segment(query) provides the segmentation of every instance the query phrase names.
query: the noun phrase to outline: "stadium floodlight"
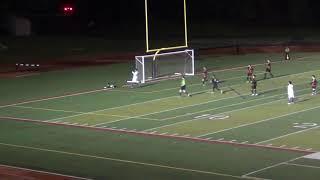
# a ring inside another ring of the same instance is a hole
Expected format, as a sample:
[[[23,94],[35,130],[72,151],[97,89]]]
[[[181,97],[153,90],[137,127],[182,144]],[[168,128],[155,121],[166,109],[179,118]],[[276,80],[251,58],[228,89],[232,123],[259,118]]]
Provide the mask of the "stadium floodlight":
[[[190,49],[179,51],[161,53],[141,56],[135,56],[135,62],[136,68],[139,72],[138,77],[138,82],[144,83],[148,81],[166,77],[168,78],[181,75],[186,75],[191,76],[195,74],[194,61],[194,50]]]
[[[149,12],[148,14],[149,9],[148,2],[150,0],[145,0],[145,30],[146,48],[146,52],[154,52],[166,50],[172,50],[177,49],[188,48],[188,40],[187,23],[187,7],[186,0],[181,0],[179,1],[183,1],[183,14],[184,28],[183,26],[184,32],[184,44],[183,44],[176,46],[169,47],[165,47],[150,49],[150,45],[149,28]],[[160,0],[159,0],[157,1],[162,1]]]

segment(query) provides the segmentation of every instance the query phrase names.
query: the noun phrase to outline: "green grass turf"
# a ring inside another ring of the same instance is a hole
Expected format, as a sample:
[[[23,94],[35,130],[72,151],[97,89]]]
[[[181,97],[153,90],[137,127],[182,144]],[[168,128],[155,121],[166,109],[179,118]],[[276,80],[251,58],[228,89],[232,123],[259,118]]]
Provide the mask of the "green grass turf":
[[[247,172],[303,155],[302,153],[297,153],[256,148],[249,148],[218,144],[212,144],[183,141],[178,141],[173,139],[149,137],[94,131],[95,130],[72,129],[65,127],[58,127],[36,124],[17,122],[2,120],[0,129],[3,135],[0,138],[1,163],[21,166],[25,166],[36,169],[48,170],[86,177],[104,179],[108,178],[115,179],[129,178],[138,179],[144,178],[167,179],[182,178],[193,179],[202,178],[207,179],[218,178],[224,179],[224,176],[204,173],[199,173],[183,170],[173,169],[148,165],[144,165],[107,159],[107,158],[120,159],[128,161],[145,163],[217,173],[227,174],[235,176],[239,176]],[[15,127],[18,131],[10,131]],[[237,164],[241,162],[241,167]]]
[[[317,116],[320,106],[319,96],[310,96],[311,91],[309,83],[313,74],[319,74],[319,55],[315,53],[298,53],[293,55],[295,60],[291,62],[276,62],[282,58],[280,54],[256,54],[236,56],[212,57],[199,57],[197,68],[205,65],[214,70],[214,74],[223,82],[221,88],[226,92],[211,94],[210,85],[200,86],[201,76],[187,77],[188,90],[193,93],[193,97],[178,97],[179,80],[170,80],[135,89],[119,88],[109,91],[100,91],[46,100],[41,98],[56,96],[97,89],[101,89],[108,80],[121,84],[130,76],[130,64],[122,64],[110,66],[84,68],[44,73],[40,75],[21,78],[0,79],[4,87],[0,91],[3,95],[0,107],[0,131],[4,133],[0,140],[1,151],[7,155],[0,163],[100,179],[133,179],[142,179],[148,177],[163,179],[238,179],[243,175],[304,155],[299,153],[244,146],[234,146],[222,144],[210,144],[166,138],[131,135],[67,127],[53,126],[41,124],[9,121],[7,117],[72,124],[78,125],[151,132],[162,134],[207,138],[249,144],[259,143],[276,147],[297,148],[302,150],[311,149],[316,152],[320,150],[316,137],[319,133]],[[255,65],[258,82],[258,96],[250,97],[250,84],[245,83],[245,67],[221,70],[225,68],[244,66],[248,64],[262,64],[266,57],[272,57],[275,78],[263,80],[264,65]],[[290,179],[291,177],[276,168],[294,168],[281,165],[275,167],[275,173],[260,171],[251,175],[256,177]],[[287,106],[286,88],[288,80],[293,80],[298,99],[296,104]],[[229,117],[224,120],[203,118],[194,118],[206,114],[213,115],[222,114]],[[316,123],[315,127],[308,127],[304,129],[295,128],[293,123]],[[135,161],[150,164],[124,163],[118,160]],[[298,176],[315,178],[304,173],[313,171],[308,169]],[[20,103],[18,102],[40,99],[40,101]],[[32,158],[36,159],[37,163],[29,163]],[[118,159],[111,161],[107,158]],[[48,157],[46,162],[43,157]]]

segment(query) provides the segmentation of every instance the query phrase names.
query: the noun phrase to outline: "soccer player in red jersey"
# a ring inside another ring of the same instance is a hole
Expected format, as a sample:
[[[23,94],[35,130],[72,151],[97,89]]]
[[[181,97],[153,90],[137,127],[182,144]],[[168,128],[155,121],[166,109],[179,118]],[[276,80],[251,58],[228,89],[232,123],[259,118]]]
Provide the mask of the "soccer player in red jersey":
[[[202,85],[205,86],[205,84],[208,80],[208,71],[206,67],[203,67],[202,78]]]
[[[312,80],[311,84],[312,90],[312,95],[316,95],[317,81],[315,75],[312,75]]]
[[[247,82],[251,82],[252,81],[252,77],[254,70],[254,69],[252,65],[248,65],[247,70]]]

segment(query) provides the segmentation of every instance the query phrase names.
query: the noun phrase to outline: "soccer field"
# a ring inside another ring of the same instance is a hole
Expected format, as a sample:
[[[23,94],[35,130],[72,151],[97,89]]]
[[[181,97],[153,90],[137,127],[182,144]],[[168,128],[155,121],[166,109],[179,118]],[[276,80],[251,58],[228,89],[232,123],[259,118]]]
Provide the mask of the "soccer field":
[[[201,57],[201,61],[197,62],[198,69],[205,65],[222,81],[221,86],[224,93],[211,93],[211,85],[202,86],[200,75],[186,78],[188,90],[193,97],[180,97],[178,92],[180,80],[168,80],[135,88],[127,88],[123,87],[106,90],[102,89],[106,81],[124,82],[129,69],[127,64],[104,67],[94,67],[71,70],[49,72],[33,76],[0,80],[3,87],[1,91],[3,97],[0,103],[0,164],[27,168],[92,179],[291,179],[320,179],[320,144],[318,138],[320,134],[320,100],[319,95],[311,96],[311,75],[320,76],[320,55],[316,53],[299,53],[293,55],[293,62],[282,62],[280,54],[258,54],[216,57]],[[258,82],[258,96],[251,96],[250,84],[246,83],[246,68],[248,64],[254,64]],[[287,105],[287,84],[289,80],[293,81],[296,97],[296,104]],[[264,59],[269,56],[273,62],[272,70],[275,77],[264,79]]]

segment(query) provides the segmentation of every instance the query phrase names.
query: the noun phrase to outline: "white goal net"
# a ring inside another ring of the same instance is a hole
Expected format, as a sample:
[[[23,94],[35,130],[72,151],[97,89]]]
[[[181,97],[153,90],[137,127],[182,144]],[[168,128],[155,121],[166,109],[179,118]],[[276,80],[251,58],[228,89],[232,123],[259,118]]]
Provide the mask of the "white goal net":
[[[191,76],[195,74],[194,65],[194,49],[187,49],[187,50],[171,52],[161,53],[149,55],[139,56],[135,56],[135,66],[139,73],[138,76],[138,80],[142,83],[160,78],[171,77],[179,75],[187,75]]]

